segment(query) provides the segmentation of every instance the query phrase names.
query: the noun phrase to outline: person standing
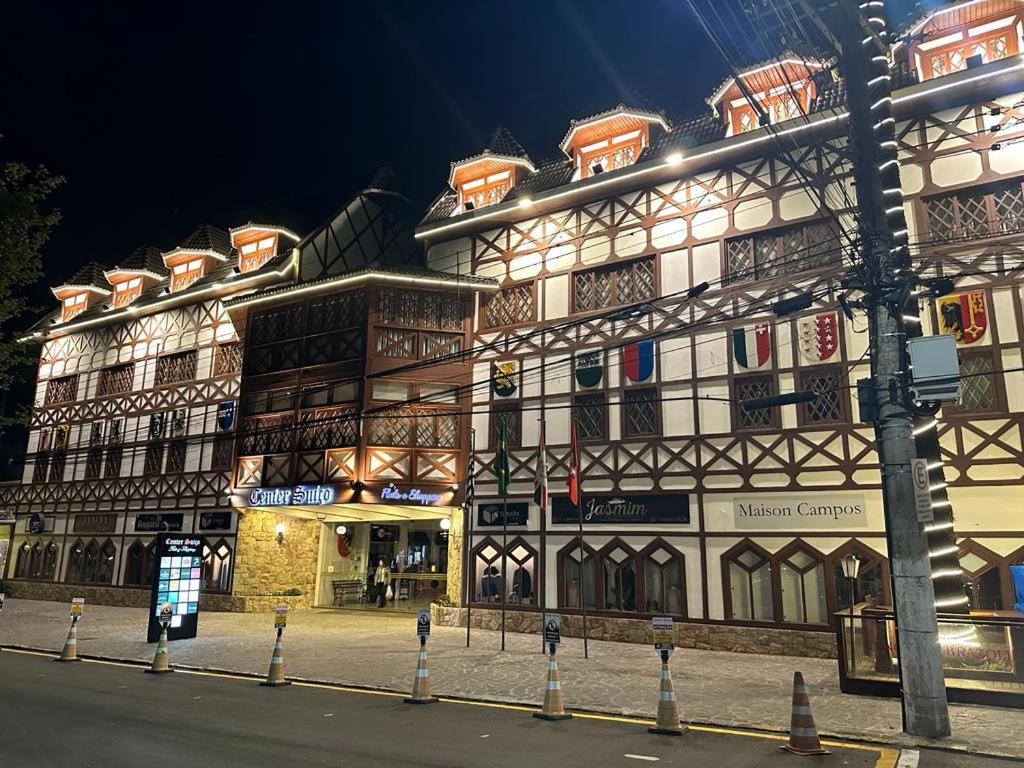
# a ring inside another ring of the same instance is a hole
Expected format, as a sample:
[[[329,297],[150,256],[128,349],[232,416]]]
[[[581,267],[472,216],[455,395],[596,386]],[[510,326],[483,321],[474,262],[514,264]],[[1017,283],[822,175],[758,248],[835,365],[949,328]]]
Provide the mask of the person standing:
[[[377,603],[378,607],[382,608],[386,606],[386,594],[389,583],[390,585],[391,574],[390,570],[385,563],[383,559],[380,559],[374,575],[374,582],[377,589]]]

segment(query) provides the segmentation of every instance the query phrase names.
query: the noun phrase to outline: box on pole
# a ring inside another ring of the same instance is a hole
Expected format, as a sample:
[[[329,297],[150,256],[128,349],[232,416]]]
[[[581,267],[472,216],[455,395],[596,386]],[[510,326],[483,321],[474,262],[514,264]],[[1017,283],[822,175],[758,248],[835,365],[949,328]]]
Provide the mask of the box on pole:
[[[85,598],[81,597],[74,597],[71,602],[70,614],[71,618],[80,618],[82,615],[84,610]]]
[[[421,642],[425,642],[425,640],[430,634],[431,620],[430,609],[419,609],[417,617],[417,636],[421,638]]]
[[[652,633],[652,638],[655,650],[660,651],[670,651],[674,648],[675,638],[674,620],[670,617],[652,617],[651,621]]]
[[[287,603],[278,603],[275,607],[274,625],[275,629],[282,629],[286,626],[289,607]]]
[[[559,646],[561,637],[560,632],[561,617],[560,614],[546,613],[543,617],[544,624],[543,629],[544,642],[548,645]]]

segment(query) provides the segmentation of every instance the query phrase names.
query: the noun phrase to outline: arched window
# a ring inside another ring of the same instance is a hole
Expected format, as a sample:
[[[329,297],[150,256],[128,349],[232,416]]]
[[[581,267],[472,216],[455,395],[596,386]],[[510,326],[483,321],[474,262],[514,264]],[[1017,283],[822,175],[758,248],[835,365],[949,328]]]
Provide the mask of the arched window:
[[[828,574],[831,578],[833,601],[832,611],[848,610],[850,606],[848,581],[844,576],[842,561],[848,554],[854,554],[860,561],[858,575],[854,585],[854,603],[862,603],[867,596],[873,596],[881,605],[891,605],[888,578],[888,565],[885,557],[856,540],[851,540],[835,550],[826,558]]]
[[[488,603],[501,602],[502,589],[501,584],[501,547],[490,538],[486,538],[476,547],[473,558],[474,568],[474,601]]]
[[[124,585],[150,586],[153,582],[155,571],[155,539],[147,547],[137,538],[128,549],[125,558],[126,562],[124,580]]]
[[[82,582],[84,560],[85,556],[85,545],[80,538],[72,544],[69,556],[66,574],[66,580],[70,582]]]
[[[203,590],[228,592],[230,586],[232,555],[232,549],[225,539],[221,539],[213,545],[204,545],[202,566],[203,582]]]
[[[640,553],[641,566],[643,574],[644,611],[648,613],[666,614],[676,616],[687,616],[684,559],[683,555],[662,540],[657,539]]]
[[[804,543],[797,541],[780,550],[775,557],[779,582],[779,590],[782,613],[780,619],[788,623],[801,623],[824,624],[829,623],[824,559],[822,554]]]
[[[581,569],[579,539],[570,541],[558,553],[559,575],[558,595],[560,607],[580,610],[581,606],[581,593],[585,593],[585,603],[588,610],[596,610],[597,604],[595,569],[596,553],[588,546],[584,545],[584,557]]]
[[[30,554],[29,577],[35,579],[43,578],[43,571],[45,555],[45,551],[44,546],[41,541],[37,541],[33,546]]]
[[[971,540],[964,540],[959,545],[958,560],[964,576],[966,592],[969,598],[969,607],[973,610],[1002,610],[1004,606],[1002,595],[999,557],[993,552]]]
[[[537,559],[536,552],[523,538],[516,538],[508,544],[506,563],[507,573],[511,576],[509,602],[524,605],[537,605]]]
[[[56,573],[58,558],[58,546],[52,541],[45,546],[41,578],[52,580]]]
[[[611,611],[637,611],[637,560],[635,551],[618,539],[613,539],[600,551],[602,598],[603,609]]]
[[[28,578],[31,571],[32,546],[26,541],[18,547],[14,571],[14,578]]]
[[[111,584],[113,579],[116,550],[112,541],[108,539],[101,545],[95,538],[85,543],[80,539],[73,543],[67,571],[67,581],[77,583],[88,583]]]
[[[723,555],[723,580],[726,602],[726,618],[759,621],[772,621],[774,617],[774,595],[770,556],[766,551],[749,540],[745,540],[736,545]]]

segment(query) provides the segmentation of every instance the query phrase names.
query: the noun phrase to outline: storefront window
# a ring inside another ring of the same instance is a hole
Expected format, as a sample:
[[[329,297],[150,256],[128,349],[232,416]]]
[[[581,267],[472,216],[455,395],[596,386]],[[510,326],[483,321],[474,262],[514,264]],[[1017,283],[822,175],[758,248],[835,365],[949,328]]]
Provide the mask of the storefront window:
[[[995,555],[979,545],[969,541],[963,544],[959,554],[959,563],[963,572],[966,590],[969,600],[969,607],[973,610],[1003,610],[1003,604],[999,571]]]
[[[18,578],[41,579],[51,579],[55,576],[58,548],[52,541],[44,545],[42,541],[37,541],[33,546],[26,542],[19,547],[15,564],[14,576]]]
[[[478,548],[474,559],[475,569],[475,601],[480,602],[501,602],[501,581],[500,562],[501,550],[495,543],[486,539]]]
[[[781,595],[782,621],[790,623],[802,623],[825,624],[829,623],[827,607],[824,564],[820,555],[798,544],[788,552],[778,554]]]
[[[774,601],[770,559],[766,552],[749,543],[744,543],[735,547],[724,555],[727,605],[727,618],[760,621],[772,621],[774,617],[773,601]]]
[[[636,594],[636,558],[634,552],[621,543],[613,542],[602,554],[603,602],[605,610],[620,611],[637,611]]]
[[[507,572],[511,574],[510,597],[510,602],[525,605],[536,605],[536,554],[521,538],[510,542],[506,559]]]
[[[884,557],[856,542],[851,542],[831,553],[828,559],[833,573],[833,581],[836,591],[836,610],[848,610],[850,606],[849,593],[849,582],[844,575],[841,561],[852,552],[860,561],[860,566],[854,586],[854,603],[861,603],[869,596],[873,596],[879,604],[886,604]]]
[[[226,540],[222,539],[212,546],[204,545],[203,568],[203,589],[213,591],[228,591],[230,584],[232,557],[232,551]]]
[[[581,591],[585,593],[585,601],[588,610],[593,610],[597,608],[595,577],[595,553],[588,548],[584,548],[585,555],[582,570],[580,566],[580,547],[578,541],[566,545],[560,553],[561,571],[561,579],[560,602],[563,607],[579,609],[581,605]],[[581,584],[581,569],[583,578]]]
[[[653,549],[643,554],[645,611],[649,613],[663,613],[676,616],[686,616],[686,602],[684,572],[684,560],[682,555],[665,544],[656,543]]]
[[[156,559],[155,554],[155,540],[145,547],[140,540],[136,540],[127,550],[124,580],[124,585],[150,586],[153,582]]]
[[[67,572],[67,581],[77,583],[86,583],[109,584],[113,582],[113,568],[116,551],[114,545],[109,539],[100,544],[95,538],[85,543],[79,538],[72,547]]]

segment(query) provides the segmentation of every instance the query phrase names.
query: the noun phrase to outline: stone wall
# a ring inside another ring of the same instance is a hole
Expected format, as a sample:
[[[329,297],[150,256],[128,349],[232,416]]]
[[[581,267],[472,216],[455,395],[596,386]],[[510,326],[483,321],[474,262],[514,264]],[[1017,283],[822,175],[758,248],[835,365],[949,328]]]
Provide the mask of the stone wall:
[[[451,527],[449,531],[448,550],[447,583],[446,591],[449,598],[457,605],[463,603],[463,576],[465,552],[464,548],[463,525],[464,514],[460,510],[451,517]]]
[[[287,602],[295,608],[310,607],[314,594],[322,524],[315,520],[305,520],[269,512],[249,509],[239,513],[239,519],[231,600],[225,601],[223,610],[243,611],[247,612],[269,610],[278,602]],[[285,527],[283,543],[278,543],[275,528],[278,523],[283,523]],[[302,595],[284,597],[283,592],[298,589]]]
[[[801,657],[836,658],[836,639],[834,633],[755,627],[697,623],[677,621],[677,646],[698,649]],[[642,644],[650,644],[652,640],[649,620],[606,617],[602,616],[588,616],[588,637],[595,639]],[[540,612],[510,611],[506,612],[506,631],[538,634],[540,630],[541,616]],[[432,609],[432,622],[447,626],[466,626],[466,608],[445,608],[434,605]],[[473,628],[500,630],[501,610],[474,608],[471,613]],[[562,635],[569,637],[582,637],[582,616],[562,614]]]

